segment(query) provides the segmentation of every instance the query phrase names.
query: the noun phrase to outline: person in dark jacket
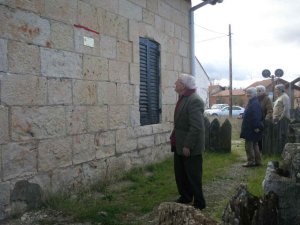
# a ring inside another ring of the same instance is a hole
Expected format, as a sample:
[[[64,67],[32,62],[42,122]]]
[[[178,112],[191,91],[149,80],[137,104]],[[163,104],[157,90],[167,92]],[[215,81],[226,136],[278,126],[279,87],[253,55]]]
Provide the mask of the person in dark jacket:
[[[174,128],[170,137],[172,150],[174,153],[174,169],[177,188],[180,196],[175,202],[186,204],[193,202],[194,207],[201,210],[207,206],[203,195],[202,186],[202,154],[205,149],[205,142],[204,111],[204,103],[203,101],[196,92],[195,80],[193,76],[186,74],[181,74],[175,83],[175,90],[179,95],[174,114]]]
[[[258,142],[262,138],[263,122],[263,118],[262,109],[259,101],[257,97],[257,93],[256,88],[251,87],[246,90],[246,95],[249,99],[244,113],[243,118],[240,137],[245,139],[245,147],[247,158],[247,163],[243,164],[244,167],[248,167],[257,166],[261,165],[261,157],[259,149]]]

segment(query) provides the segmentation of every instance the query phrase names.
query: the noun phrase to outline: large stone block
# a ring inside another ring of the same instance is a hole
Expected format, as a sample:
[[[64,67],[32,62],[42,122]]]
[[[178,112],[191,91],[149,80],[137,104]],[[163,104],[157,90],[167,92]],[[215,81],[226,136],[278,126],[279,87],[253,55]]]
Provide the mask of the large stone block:
[[[62,168],[58,168],[52,172],[51,187],[51,191],[56,192],[61,191],[65,191],[69,189],[75,189],[79,187],[83,184],[83,179],[84,179],[81,164],[76,166]]]
[[[108,79],[108,60],[105,58],[97,57],[86,55],[84,55],[83,60],[83,75],[84,79],[88,80],[107,81]]]
[[[119,11],[120,15],[124,16],[125,17],[130,19],[134,19],[138,21],[142,21],[142,7],[133,3],[128,1],[129,0],[124,0],[119,2]]]
[[[48,103],[52,105],[53,104],[63,104],[68,105],[72,104],[72,81],[71,79],[53,78],[54,79],[49,78],[48,81]]]
[[[123,83],[129,83],[129,64],[128,62],[124,62],[109,60],[109,77],[110,81],[118,82]]]
[[[117,85],[117,104],[124,105],[133,104],[133,94],[134,86],[129,84],[125,84],[119,83]]]
[[[66,121],[67,127],[66,126],[67,131],[67,134],[77,134],[86,133],[88,129],[87,126],[87,107],[85,106],[70,106],[66,108]]]
[[[73,26],[62,23],[56,22],[52,22],[51,27],[51,41],[53,45],[53,48],[57,49],[68,50],[74,50],[74,41]]]
[[[15,73],[39,74],[40,72],[40,65],[39,48],[36,46],[14,41],[9,41],[8,44],[8,68],[10,72]]]
[[[129,72],[130,80],[130,84],[132,84],[139,85],[140,83],[140,66],[138,64],[134,63],[130,63],[130,74]]]
[[[109,132],[105,132],[96,134],[95,139],[96,154],[96,158],[99,159],[109,157],[115,155],[115,151],[116,147],[115,148],[116,140],[116,136],[115,131],[107,131]]]
[[[94,144],[94,135],[88,134],[84,134],[80,135],[77,135],[73,137],[73,163],[76,164],[77,164],[93,160],[96,156],[96,150]]]
[[[16,10],[11,10],[8,8],[0,5],[0,36],[13,40],[16,40],[25,42],[32,43],[43,46],[49,46],[50,42],[50,24],[48,20],[42,18],[35,14],[24,11]]]
[[[65,112],[64,107],[60,106],[52,107],[44,106],[46,107],[12,107],[12,140],[19,140],[41,138],[47,138],[61,136],[65,135]]]
[[[174,91],[174,88],[172,87],[168,87],[166,88],[162,88],[162,104],[175,104],[176,102],[176,95]]]
[[[112,82],[99,82],[97,86],[98,104],[103,105],[103,104],[108,105],[115,105],[117,102],[117,84]]]
[[[0,106],[0,128],[1,126],[0,133],[0,144],[7,143],[9,140],[9,121],[8,108],[1,105]],[[1,160],[1,156],[0,158]]]
[[[21,8],[27,10],[32,11],[38,14],[41,14],[44,10],[44,1],[42,0],[10,0],[10,6],[17,8]]]
[[[118,40],[117,43],[117,59],[121,61],[130,62],[132,62],[132,43],[127,41]]]
[[[76,105],[95,105],[97,102],[97,88],[96,83],[92,81],[74,80],[73,81],[73,103]]]
[[[41,141],[40,142],[38,146],[38,155],[39,153],[38,162],[38,170],[41,171],[50,171],[56,168],[64,167],[72,165],[72,137],[68,137],[64,138],[49,139]]]
[[[116,152],[118,153],[122,153],[131,151],[137,149],[137,138],[135,138],[133,130],[130,128],[126,128],[128,129],[123,129],[117,130],[116,135]]]
[[[100,56],[101,56],[108,59],[116,59],[117,55],[117,42],[115,37],[105,36],[107,35],[101,35],[100,44]]]
[[[97,12],[96,7],[85,2],[79,1],[78,4],[78,13],[77,15],[79,24],[87,27],[90,29],[97,31],[99,31],[98,23],[97,18]]]
[[[27,143],[23,142],[25,143],[10,143],[2,147],[2,151],[3,173],[3,180],[5,181],[14,178],[28,175],[32,175],[36,173],[37,173],[37,146],[36,142],[31,142]]]
[[[77,0],[48,0],[46,1],[45,2],[45,10],[43,15],[46,17],[59,21],[74,25],[76,22],[77,9],[78,7]]]
[[[70,52],[54,50],[52,49],[41,48],[41,69],[42,75],[52,77],[57,77],[78,78],[82,78],[82,56],[78,54]]]
[[[12,74],[8,75],[0,76],[1,86],[1,93],[2,101],[9,105],[42,105],[46,104],[47,100],[47,82],[46,78],[36,76],[28,75],[14,75]]]
[[[119,5],[119,0],[100,0],[102,1],[96,0],[89,0],[90,4],[91,4],[95,7],[97,8],[101,8],[106,10],[110,12],[117,13],[118,13]]]
[[[109,128],[112,129],[124,128],[128,126],[129,122],[129,106],[127,105],[119,105],[117,106],[109,106],[108,114],[109,116]]]
[[[141,149],[153,146],[154,144],[154,135],[150,135],[152,136],[139,137],[138,140],[138,148]]]
[[[6,72],[8,69],[7,51],[7,40],[3,39],[0,39],[0,72],[2,71]]]
[[[107,106],[90,106],[92,107],[88,107],[87,111],[88,129],[89,132],[96,132],[100,131],[107,130],[108,126],[108,111]]]

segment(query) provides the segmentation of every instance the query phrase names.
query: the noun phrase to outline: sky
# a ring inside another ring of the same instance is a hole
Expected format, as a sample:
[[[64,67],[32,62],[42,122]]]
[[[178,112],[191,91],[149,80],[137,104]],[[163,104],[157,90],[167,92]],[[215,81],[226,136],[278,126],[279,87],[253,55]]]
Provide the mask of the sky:
[[[262,71],[267,68],[273,76],[276,69],[281,69],[285,72],[281,78],[290,82],[300,76],[300,0],[225,0],[215,5],[207,5],[195,11],[195,54],[213,83],[225,86],[229,86],[229,23],[231,26],[232,58],[232,84],[233,88],[245,88],[256,81],[267,79],[262,77]],[[202,2],[201,0],[192,0],[192,5],[194,6]]]

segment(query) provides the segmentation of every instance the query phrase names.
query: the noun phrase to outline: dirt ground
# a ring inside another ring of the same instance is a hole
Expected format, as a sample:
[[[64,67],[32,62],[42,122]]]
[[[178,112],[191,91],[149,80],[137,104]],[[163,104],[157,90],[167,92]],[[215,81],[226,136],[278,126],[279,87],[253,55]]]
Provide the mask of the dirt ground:
[[[225,201],[229,201],[234,194],[236,189],[245,179],[249,173],[249,168],[245,168],[241,166],[245,159],[241,158],[239,162],[232,165],[230,169],[225,171],[211,182],[203,186],[204,192],[205,197],[207,202],[207,207],[202,211],[204,215],[210,217],[215,213],[217,208]],[[12,219],[0,222],[1,225],[93,225],[89,222],[81,223],[76,223],[72,222],[72,219],[66,216],[60,212],[49,210],[42,210],[34,212],[28,212],[22,215],[21,217],[16,219]],[[156,207],[153,211],[139,218],[136,218],[136,222],[141,225],[157,225],[158,219],[158,213]]]

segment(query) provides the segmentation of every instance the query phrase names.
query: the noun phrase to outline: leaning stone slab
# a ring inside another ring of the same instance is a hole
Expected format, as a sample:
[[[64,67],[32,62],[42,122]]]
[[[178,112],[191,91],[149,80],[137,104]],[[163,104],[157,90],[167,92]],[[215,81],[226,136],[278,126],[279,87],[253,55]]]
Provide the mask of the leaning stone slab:
[[[39,208],[42,204],[42,195],[43,195],[41,187],[37,184],[33,183],[29,183],[29,182],[25,180],[21,180],[16,183],[14,188],[10,196],[12,204],[12,213],[13,215],[18,214],[24,210],[26,211],[27,210]]]

